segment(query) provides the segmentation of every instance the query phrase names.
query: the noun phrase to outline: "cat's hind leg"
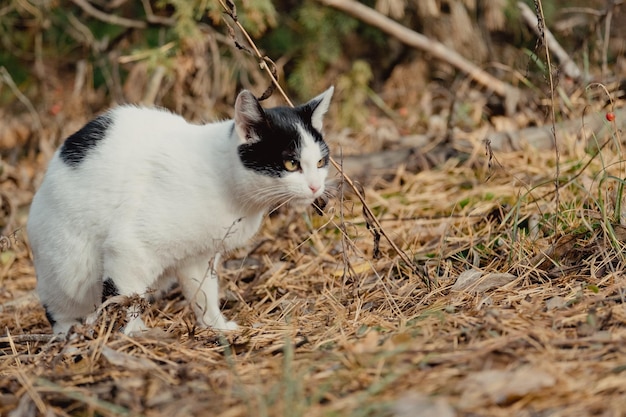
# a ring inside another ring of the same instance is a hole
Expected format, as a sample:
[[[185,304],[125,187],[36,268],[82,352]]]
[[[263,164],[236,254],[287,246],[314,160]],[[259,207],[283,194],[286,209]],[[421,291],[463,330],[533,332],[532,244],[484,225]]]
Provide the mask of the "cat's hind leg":
[[[34,259],[37,275],[37,291],[40,301],[44,308],[46,316],[55,334],[67,334],[71,327],[77,324],[94,311],[100,302],[100,289],[99,280],[102,270],[93,253],[93,248],[81,241],[77,243],[71,240],[72,244],[65,244],[55,248],[57,252],[38,250]]]
[[[239,326],[233,321],[228,321],[221,312],[219,306],[219,284],[216,270],[222,257],[218,253],[211,259],[204,256],[186,259],[177,269],[177,277],[181,286],[182,291],[185,297],[191,304],[193,310],[196,316],[198,325],[226,331],[237,330]]]
[[[151,287],[161,273],[160,263],[145,251],[137,250],[140,245],[133,246],[107,245],[104,250],[103,295],[103,301],[109,297],[121,295],[128,297],[139,296],[145,300],[149,296]],[[126,324],[122,333],[132,336],[139,336],[148,329],[141,317],[143,303],[135,302],[128,307],[126,313]]]

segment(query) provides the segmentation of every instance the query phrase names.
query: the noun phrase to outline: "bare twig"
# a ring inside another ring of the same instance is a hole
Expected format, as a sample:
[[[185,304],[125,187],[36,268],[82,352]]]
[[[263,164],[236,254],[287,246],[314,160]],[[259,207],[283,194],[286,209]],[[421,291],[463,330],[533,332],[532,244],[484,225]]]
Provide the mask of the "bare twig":
[[[161,54],[165,54],[176,46],[176,42],[169,42],[163,45],[162,45],[155,50],[149,50],[133,53],[129,55],[121,56],[116,61],[121,64],[126,64],[146,59],[150,57],[157,51]]]
[[[146,92],[142,100],[142,104],[147,105],[154,105],[156,98],[161,86],[162,81],[165,75],[166,71],[165,67],[159,64],[156,68],[148,84]]]
[[[76,72],[73,91],[72,94],[73,97],[77,97],[81,96],[84,87],[86,82],[87,70],[87,61],[84,59],[80,59],[76,64]]]
[[[146,19],[151,23],[155,24],[159,24],[167,26],[174,26],[175,22],[174,18],[158,16],[154,14],[151,6],[149,0],[142,0],[143,7],[146,14]]]
[[[47,408],[41,397],[38,392],[34,388],[32,382],[28,378],[22,369],[22,364],[19,357],[15,344],[15,342],[9,331],[8,327],[6,330],[7,338],[7,342],[9,343],[14,358],[17,366],[17,376],[20,382],[32,400],[36,405],[39,411],[43,414],[47,414]]]
[[[506,131],[490,133],[489,137],[491,141],[492,148],[497,151],[506,150],[522,150],[527,146],[539,150],[551,149],[554,145],[552,133],[547,125],[542,126],[533,126],[517,130]],[[565,137],[581,135],[583,138],[589,136],[600,136],[605,135],[609,127],[604,118],[595,116],[583,121],[579,118],[561,122],[556,125],[557,129]],[[626,129],[626,108],[622,108],[614,111],[616,117],[615,121],[617,129]],[[470,146],[461,139],[458,139],[456,144],[463,146]]]
[[[46,378],[39,377],[34,381],[39,390],[44,390],[48,392],[57,393],[61,394],[66,397],[87,405],[97,412],[101,411],[106,415],[115,415],[124,416],[137,415],[124,407],[110,402],[99,399],[96,395],[84,389],[72,386],[68,387],[57,384]],[[41,414],[47,415],[46,411]]]
[[[521,15],[529,27],[534,30],[539,37],[543,36],[543,41],[546,47],[550,49],[562,64],[562,70],[569,78],[578,79],[581,77],[581,72],[576,63],[572,60],[553,35],[549,29],[545,26],[545,22],[542,16],[542,30],[539,29],[539,22],[535,13],[522,1],[518,2],[518,7],[521,11]]]
[[[129,19],[115,15],[105,13],[93,7],[90,3],[85,0],[72,0],[76,5],[80,7],[83,11],[95,18],[104,22],[116,25],[125,27],[142,29],[147,27],[147,22]]]
[[[378,220],[365,201],[364,197],[350,177],[345,174],[341,166],[331,156],[330,162],[340,174],[353,191],[362,204],[364,214],[368,220],[368,229],[373,232],[376,239],[376,233],[380,233],[386,239],[393,249],[407,265],[417,272],[417,269],[408,255],[398,247],[385,231],[381,224]],[[259,60],[262,69],[266,71],[271,80],[288,104],[293,107],[293,103],[288,97],[280,85],[273,70],[267,64],[268,58],[262,55],[245,29],[238,20],[234,3],[228,1],[228,7],[223,0],[220,0],[221,5],[243,34],[247,41],[254,51],[254,53]]]
[[[81,39],[78,41],[90,47],[94,47],[96,44],[95,38],[93,34],[89,28],[83,23],[72,13],[68,13],[67,17],[69,22],[76,31],[77,35],[81,35],[83,39]]]
[[[228,6],[223,0],[219,0],[223,8],[240,30],[253,50],[255,55],[259,60],[260,68],[266,71],[272,82],[272,85],[275,85],[278,90],[288,104],[293,107],[294,106],[292,102],[279,84],[274,70],[268,66],[267,61],[273,62],[269,58],[261,54],[254,42],[243,26],[242,26],[237,17],[235,5],[230,1],[228,1]],[[231,34],[234,38],[234,30]],[[245,48],[236,43],[241,48],[245,49]]]
[[[0,337],[0,343],[12,343],[10,342],[19,343],[42,342],[48,342],[55,337],[51,334],[20,334],[22,335],[8,336],[4,337]]]
[[[13,79],[8,71],[4,66],[0,66],[0,76],[19,100],[28,110],[32,116],[35,123],[39,132],[43,132],[43,127],[39,116],[33,105],[29,99],[22,93],[13,80]]]
[[[385,231],[377,218],[373,213],[365,201],[364,197],[350,177],[344,173],[342,167],[333,158],[329,158],[331,163],[343,177],[344,181],[348,184],[362,204],[364,212],[368,215],[370,220],[377,229],[380,234],[382,234],[395,251],[408,266],[415,268],[415,266],[407,254],[398,247]]]
[[[521,95],[518,89],[492,76],[474,64],[467,60],[455,51],[450,49],[440,42],[430,39],[423,35],[410,29],[383,15],[375,10],[353,0],[317,0],[323,4],[335,8],[351,15],[371,25],[396,38],[407,45],[427,52],[435,58],[448,63],[467,74],[476,82],[493,91],[505,99],[506,110],[509,115],[514,112]]]

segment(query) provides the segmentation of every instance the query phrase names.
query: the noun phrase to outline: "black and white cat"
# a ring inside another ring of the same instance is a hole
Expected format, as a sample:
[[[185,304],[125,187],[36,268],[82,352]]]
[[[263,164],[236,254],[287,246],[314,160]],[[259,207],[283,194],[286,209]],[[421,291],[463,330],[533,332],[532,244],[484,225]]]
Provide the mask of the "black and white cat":
[[[218,283],[215,269],[222,253],[242,246],[257,232],[268,209],[288,202],[297,206],[309,205],[324,193],[330,153],[322,135],[324,115],[328,109],[333,92],[333,87],[297,108],[277,107],[264,110],[251,92],[243,91],[237,96],[234,119],[205,125],[190,124],[181,117],[164,110],[122,106],[100,115],[67,139],[51,160],[43,182],[32,203],[27,227],[38,280],[37,291],[55,333],[64,333],[92,313],[111,295],[146,295],[160,289],[177,279],[187,300],[192,304],[199,326],[224,330],[238,329],[237,323],[226,319],[219,310]],[[124,333],[135,334],[147,329],[141,318],[130,308]]]

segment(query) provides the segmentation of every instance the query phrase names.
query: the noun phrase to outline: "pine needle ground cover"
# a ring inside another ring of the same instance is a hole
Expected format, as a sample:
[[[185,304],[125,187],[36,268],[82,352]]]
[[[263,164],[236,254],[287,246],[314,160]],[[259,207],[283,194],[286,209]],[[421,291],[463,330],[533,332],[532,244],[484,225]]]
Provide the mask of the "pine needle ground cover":
[[[116,304],[103,309],[95,325],[82,327],[70,339],[50,340],[50,328],[33,290],[36,282],[24,229],[3,237],[0,261],[0,414],[10,416],[63,415],[106,416],[129,415],[164,416],[212,415],[217,416],[525,416],[624,415],[626,408],[626,321],[624,264],[623,183],[625,172],[618,123],[607,122],[602,136],[562,136],[558,208],[555,203],[554,153],[528,148],[513,152],[488,152],[482,132],[465,134],[465,149],[435,168],[414,173],[398,165],[389,175],[364,182],[366,201],[388,235],[412,260],[411,266],[401,259],[384,238],[377,242],[359,202],[336,175],[336,195],[322,216],[283,209],[269,215],[259,235],[245,248],[229,256],[221,271],[225,314],[239,322],[243,330],[228,335],[194,327],[191,308],[176,289],[148,309],[144,320],[157,331],[143,338],[129,338],[117,331],[124,316]],[[30,200],[45,165],[41,160],[26,160],[2,165],[2,207],[23,228]],[[365,150],[375,130],[351,137],[353,148],[341,148],[346,154]],[[330,133],[328,140],[335,149],[340,138]],[[589,113],[589,117],[604,118],[602,110]]]
[[[366,61],[332,55],[321,69],[303,62],[286,79],[303,90],[321,91],[319,84],[336,80],[337,93],[327,137],[336,161],[346,165],[411,144],[411,159],[388,165],[384,172],[361,170],[357,177],[370,214],[364,214],[363,205],[339,174],[333,175],[335,194],[322,215],[282,208],[268,215],[258,236],[243,249],[229,254],[220,271],[224,315],[239,322],[241,331],[225,334],[195,327],[191,309],[177,288],[147,308],[143,319],[155,330],[143,337],[129,338],[117,331],[123,324],[123,302],[102,308],[94,325],[79,327],[69,339],[54,339],[34,290],[36,282],[25,228],[29,204],[55,148],[94,115],[116,100],[162,104],[196,121],[220,113],[240,82],[259,93],[267,86],[267,77],[249,55],[232,52],[232,39],[204,24],[202,42],[187,44],[180,54],[159,26],[173,24],[159,15],[143,25],[148,48],[138,55],[117,23],[109,24],[112,50],[99,51],[76,18],[85,2],[74,1],[73,15],[66,6],[27,31],[1,28],[6,37],[13,33],[25,46],[51,21],[58,32],[52,44],[85,38],[83,48],[67,47],[65,51],[91,51],[98,60],[72,63],[73,73],[48,61],[32,63],[45,89],[36,90],[24,71],[1,68],[1,99],[16,95],[19,103],[0,109],[0,343],[0,416],[248,416],[375,417],[444,416],[626,416],[626,290],[624,243],[626,235],[623,85],[568,85],[566,79],[546,89],[545,72],[530,81],[520,74],[530,62],[510,66],[534,96],[513,114],[484,116],[490,94],[467,81],[436,83],[422,58],[398,65],[375,93],[369,87],[375,75]],[[511,151],[495,141],[496,135],[534,125],[554,129],[558,150],[503,136]],[[346,42],[376,46],[352,35],[357,24],[340,15]],[[429,17],[424,29],[443,39],[451,26]],[[193,15],[182,13],[185,2],[173,2],[177,21],[199,28]],[[486,43],[459,35],[457,47],[470,52]],[[546,117],[553,110],[564,123],[573,122],[580,128],[568,129]],[[30,54],[0,53],[9,65]],[[15,93],[22,86],[40,101],[27,107],[28,97]],[[23,2],[11,2],[19,30]],[[115,57],[117,67],[107,68],[99,54]],[[305,51],[318,50],[321,42],[315,37]],[[311,2],[303,2],[310,16],[319,11]],[[438,76],[453,78],[445,66]],[[275,93],[270,105],[283,104]],[[329,72],[316,78],[309,70]]]

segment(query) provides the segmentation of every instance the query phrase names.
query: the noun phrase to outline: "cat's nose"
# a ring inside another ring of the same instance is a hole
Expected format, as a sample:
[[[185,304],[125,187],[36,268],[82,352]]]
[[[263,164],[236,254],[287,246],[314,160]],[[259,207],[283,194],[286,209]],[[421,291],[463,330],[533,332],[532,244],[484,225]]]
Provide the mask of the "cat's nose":
[[[317,193],[317,192],[320,188],[320,186],[314,185],[309,185],[309,189],[313,192],[313,194]]]

